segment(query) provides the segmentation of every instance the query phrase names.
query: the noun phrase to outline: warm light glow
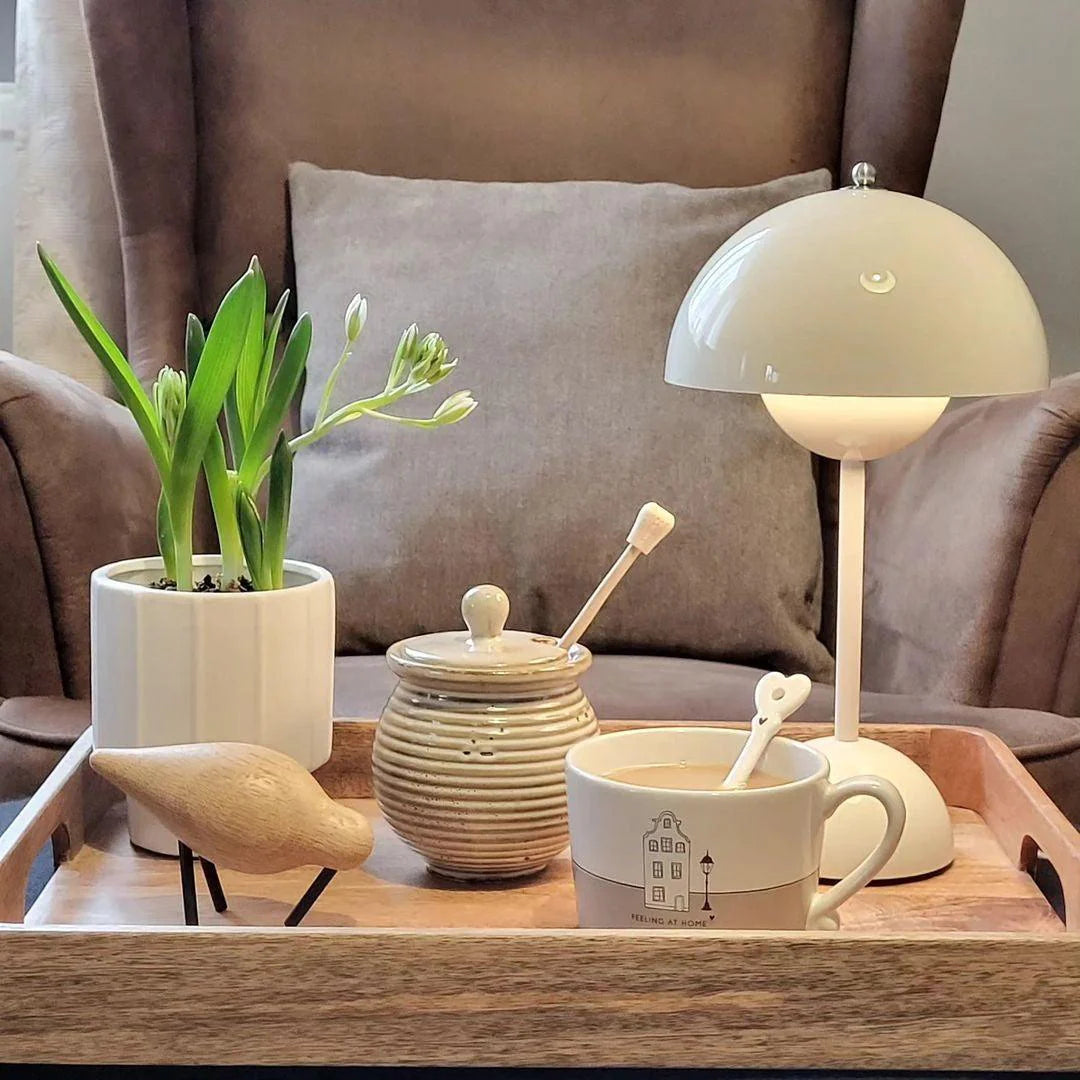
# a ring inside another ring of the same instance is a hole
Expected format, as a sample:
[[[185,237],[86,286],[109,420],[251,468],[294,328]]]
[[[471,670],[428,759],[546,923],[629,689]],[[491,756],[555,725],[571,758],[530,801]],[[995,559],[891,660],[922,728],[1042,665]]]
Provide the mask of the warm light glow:
[[[805,396],[762,394],[762,400],[773,419],[791,438],[814,453],[836,459],[871,460],[894,452],[910,444],[931,428],[948,404],[948,397],[885,397]]]

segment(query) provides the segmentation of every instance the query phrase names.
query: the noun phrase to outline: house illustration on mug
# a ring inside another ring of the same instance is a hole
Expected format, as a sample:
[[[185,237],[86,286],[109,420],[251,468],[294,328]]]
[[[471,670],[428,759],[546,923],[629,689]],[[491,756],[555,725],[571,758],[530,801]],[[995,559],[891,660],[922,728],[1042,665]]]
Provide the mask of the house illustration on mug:
[[[681,823],[672,811],[661,811],[643,835],[643,862],[644,902],[646,907],[682,911],[689,909],[691,847],[689,838],[681,830]]]

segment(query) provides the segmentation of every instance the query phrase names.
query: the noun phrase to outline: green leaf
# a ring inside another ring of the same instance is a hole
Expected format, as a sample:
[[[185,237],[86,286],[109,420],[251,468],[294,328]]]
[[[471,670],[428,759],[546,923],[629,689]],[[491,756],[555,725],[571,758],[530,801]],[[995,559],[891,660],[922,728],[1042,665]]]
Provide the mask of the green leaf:
[[[253,287],[253,274],[248,270],[231,288],[221,303],[206,340],[195,376],[188,390],[187,405],[176,437],[167,492],[175,543],[177,589],[187,592],[192,586],[191,556],[195,490],[199,473],[211,434],[216,428],[224,399],[234,379],[248,321]]]
[[[243,346],[253,300],[254,276],[249,269],[232,287],[222,301],[205,342],[196,373],[189,386],[187,404],[175,443],[169,489],[170,506],[193,495],[198,473],[212,432],[216,427],[225,397],[233,382]]]
[[[256,504],[250,494],[242,487],[238,487],[236,493],[236,512],[239,530],[250,577],[257,590],[264,590],[271,588],[264,575],[263,556],[264,546],[262,525]]]
[[[311,343],[311,318],[305,312],[297,322],[287,342],[282,360],[271,381],[269,391],[257,425],[247,445],[239,471],[240,484],[252,490],[261,465],[268,455],[274,438],[283,425],[291,402],[299,387],[305,371]]]
[[[50,283],[75,326],[97,357],[116,388],[118,395],[131,412],[149,449],[164,484],[171,473],[169,451],[149,397],[141,385],[128,361],[94,314],[42,247],[37,245],[38,255]]]
[[[176,581],[176,573],[175,543],[167,499],[163,488],[159,495],[156,517],[156,526],[159,551],[162,557],[164,568],[164,576],[168,579]]]
[[[256,392],[256,413],[260,415],[265,403],[276,354],[277,343],[284,313],[290,294],[287,288],[280,298],[271,318],[264,349]]]
[[[267,509],[264,533],[263,556],[263,570],[273,589],[283,588],[283,566],[288,528],[291,499],[293,468],[293,454],[287,437],[283,431],[279,436],[272,456],[269,477]]]
[[[224,407],[226,422],[226,428],[232,461],[234,466],[242,459],[245,452],[246,443],[236,399],[235,386],[231,386],[226,396]]]
[[[185,341],[185,356],[187,377],[190,381],[194,377],[205,345],[205,333],[201,321],[193,313],[189,313],[187,317]]]
[[[245,438],[249,438],[257,420],[256,403],[257,389],[264,352],[264,334],[266,315],[266,285],[265,278],[257,257],[252,257],[248,271],[253,274],[253,297],[235,380],[236,407],[241,428]]]

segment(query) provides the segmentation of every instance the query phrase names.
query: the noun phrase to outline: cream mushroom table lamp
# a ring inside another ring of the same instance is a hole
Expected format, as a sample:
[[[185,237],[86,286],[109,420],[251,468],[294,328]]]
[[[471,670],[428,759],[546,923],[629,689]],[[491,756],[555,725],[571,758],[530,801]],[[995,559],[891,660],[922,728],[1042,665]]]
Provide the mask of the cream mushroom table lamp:
[[[898,849],[877,879],[899,879],[937,871],[952,862],[952,833],[946,805],[927,775],[903,753],[859,735],[863,576],[865,462],[898,451],[933,426],[951,397],[1031,392],[1048,384],[1046,341],[1037,308],[1019,273],[996,245],[965,219],[927,200],[876,188],[874,167],[862,162],[853,168],[852,187],[800,198],[766,212],[734,234],[702,267],[681,305],[669,339],[665,378],[679,386],[760,394],[771,416],[790,437],[811,451],[840,461],[839,532],[834,735],[813,742],[829,758],[833,781],[864,772],[888,778],[900,789],[907,806],[907,824]],[[826,826],[821,876],[837,879],[850,871],[872,848],[884,828],[884,815],[873,801],[855,799],[842,806]]]

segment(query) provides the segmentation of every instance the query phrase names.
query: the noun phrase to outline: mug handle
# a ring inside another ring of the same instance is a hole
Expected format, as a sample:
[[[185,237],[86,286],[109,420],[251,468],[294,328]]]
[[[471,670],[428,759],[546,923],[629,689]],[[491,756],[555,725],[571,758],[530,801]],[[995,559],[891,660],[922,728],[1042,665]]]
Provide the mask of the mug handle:
[[[852,777],[834,785],[829,784],[824,801],[824,818],[828,819],[845,800],[860,795],[870,796],[880,802],[886,811],[887,821],[884,835],[876,847],[858,866],[825,892],[814,896],[809,909],[806,926],[812,930],[836,929],[839,924],[836,909],[867,884],[885,865],[892,856],[899,842],[906,821],[906,809],[899,791],[891,782],[882,778],[867,775]]]

